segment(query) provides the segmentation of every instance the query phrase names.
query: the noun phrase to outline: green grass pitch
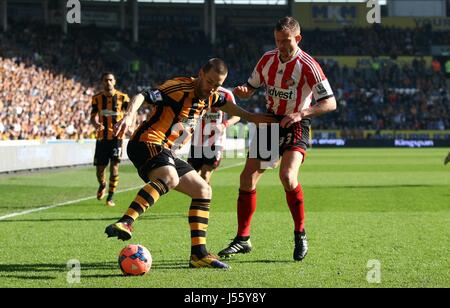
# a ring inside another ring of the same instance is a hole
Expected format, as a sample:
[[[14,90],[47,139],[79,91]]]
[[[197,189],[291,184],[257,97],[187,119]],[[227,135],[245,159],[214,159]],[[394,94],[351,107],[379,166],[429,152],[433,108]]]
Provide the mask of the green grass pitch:
[[[117,254],[127,243],[113,239],[107,239],[103,229],[122,215],[137,192],[137,188],[116,195],[116,208],[109,208],[94,198],[57,207],[4,219],[7,214],[94,196],[97,186],[94,169],[90,167],[5,176],[0,176],[0,287],[217,287],[289,287],[450,287],[450,167],[442,164],[448,149],[311,149],[300,174],[305,194],[307,219],[306,224],[310,248],[307,258],[299,263],[292,261],[293,241],[293,225],[276,169],[267,171],[258,188],[258,208],[253,220],[252,239],[254,250],[251,254],[237,256],[229,261],[232,270],[188,269],[190,242],[187,215],[190,199],[174,191],[165,196],[136,222],[134,236],[130,243],[140,243],[151,251],[154,262],[149,274],[142,277],[123,277],[117,264]],[[242,159],[226,159],[213,178],[213,199],[208,236],[208,248],[217,254],[234,237],[236,229],[236,204],[239,176],[244,164]],[[121,168],[119,189],[142,186],[133,166],[123,164]],[[71,259],[79,260],[81,267],[80,283],[70,284],[67,279],[69,270],[66,262]],[[374,269],[368,265],[369,260],[378,260],[380,267],[380,283],[369,283],[367,277]]]

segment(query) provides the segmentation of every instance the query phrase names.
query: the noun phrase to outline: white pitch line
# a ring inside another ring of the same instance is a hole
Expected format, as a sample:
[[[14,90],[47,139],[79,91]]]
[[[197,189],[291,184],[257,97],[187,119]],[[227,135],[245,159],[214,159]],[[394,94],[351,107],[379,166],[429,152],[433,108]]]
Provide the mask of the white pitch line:
[[[0,220],[3,220],[14,217],[28,214],[30,213],[42,211],[59,207],[63,206],[77,203],[93,199],[96,199],[96,196],[90,196],[92,197],[87,197],[69,201],[48,206],[41,207],[23,211],[13,213],[2,216],[0,216]],[[143,186],[135,186],[137,187],[133,187],[126,189],[117,191],[116,193],[120,193],[130,191],[141,187]]]
[[[64,202],[48,206],[45,206],[28,210],[12,213],[2,216],[0,216],[0,220],[4,220],[10,218],[25,215],[36,212],[43,211],[67,205],[75,204],[81,202],[93,199],[96,199],[96,196],[89,196],[91,197],[86,197],[74,200]],[[134,187],[133,187],[117,191],[116,194],[126,192],[137,189],[142,187],[142,185]],[[218,170],[218,171],[227,169],[243,165],[243,163],[237,163],[239,164],[235,164],[228,166],[223,167]]]

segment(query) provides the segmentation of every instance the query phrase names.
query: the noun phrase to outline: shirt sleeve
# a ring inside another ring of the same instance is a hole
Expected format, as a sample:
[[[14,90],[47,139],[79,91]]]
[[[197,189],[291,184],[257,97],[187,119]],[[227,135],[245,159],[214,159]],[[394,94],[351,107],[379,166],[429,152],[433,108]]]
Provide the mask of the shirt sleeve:
[[[234,95],[230,92],[231,93],[225,92],[223,94],[226,100],[233,103],[234,104],[236,104],[236,101]]]
[[[160,91],[157,89],[152,89],[148,88],[143,90],[139,93],[142,94],[144,96],[145,100],[146,103],[153,104],[158,104],[158,103],[163,101],[162,95]]]
[[[319,64],[315,60],[306,62],[304,66],[306,79],[309,86],[312,90],[313,95],[316,102],[329,98],[334,96],[332,89],[328,80]]]
[[[247,82],[247,84],[251,87],[255,89],[259,88],[264,85],[264,79],[262,73],[263,64],[264,58],[266,56],[263,56],[258,62],[253,71]]]
[[[221,93],[214,93],[212,98],[212,102],[211,106],[214,107],[219,108],[223,106],[227,103],[227,100],[225,96]]]

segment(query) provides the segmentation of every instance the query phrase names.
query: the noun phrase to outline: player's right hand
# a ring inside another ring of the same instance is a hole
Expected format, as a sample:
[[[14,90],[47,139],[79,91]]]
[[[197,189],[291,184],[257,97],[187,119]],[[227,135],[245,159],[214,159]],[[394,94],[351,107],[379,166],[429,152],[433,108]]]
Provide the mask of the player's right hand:
[[[117,137],[124,136],[124,135],[127,131],[129,127],[131,127],[133,120],[133,116],[129,115],[126,115],[126,116],[116,123],[114,127],[114,136]]]
[[[97,132],[98,131],[104,130],[104,125],[98,122],[96,122],[95,124],[94,122],[94,126]]]
[[[244,85],[240,86],[238,86],[233,89],[233,94],[237,96],[238,98],[242,99],[246,99],[250,98],[253,94],[254,91],[248,87]]]

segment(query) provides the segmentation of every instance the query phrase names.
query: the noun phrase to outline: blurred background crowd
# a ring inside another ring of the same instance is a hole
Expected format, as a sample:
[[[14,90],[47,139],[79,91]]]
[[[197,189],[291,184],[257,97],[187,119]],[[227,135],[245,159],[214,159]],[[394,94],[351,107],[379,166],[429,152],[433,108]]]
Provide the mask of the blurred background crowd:
[[[246,81],[260,57],[266,51],[274,47],[272,27],[266,27],[247,29],[235,28],[229,25],[218,25],[217,42],[212,46],[201,31],[184,29],[178,26],[155,26],[142,31],[139,44],[132,43],[129,32],[113,29],[105,29],[94,27],[76,28],[64,35],[59,27],[33,23],[12,24],[8,31],[0,34],[0,140],[31,139],[81,139],[94,137],[93,127],[89,123],[92,94],[100,90],[100,77],[103,71],[113,71],[116,75],[118,89],[132,96],[144,87],[155,87],[166,79],[178,76],[195,76],[205,60],[212,56],[224,58],[229,66],[229,76],[225,85],[231,88]],[[413,130],[424,129],[443,130],[450,129],[448,76],[445,63],[435,60],[428,64],[424,59],[433,44],[450,45],[450,36],[440,32],[434,32],[427,25],[413,30],[377,26],[366,28],[347,27],[341,31],[303,31],[302,48],[314,57],[321,56],[319,61],[332,86],[338,102],[338,111],[313,121],[313,127],[320,129],[368,129]],[[249,100],[239,102],[244,108],[254,112],[265,112],[264,95],[262,91]],[[331,55],[344,55],[363,56],[356,66],[351,68],[338,63]],[[120,52],[137,59],[128,67],[121,66]],[[398,56],[412,56],[414,60],[408,63],[399,61]],[[140,113],[145,115],[145,107]]]

